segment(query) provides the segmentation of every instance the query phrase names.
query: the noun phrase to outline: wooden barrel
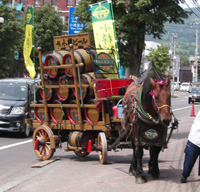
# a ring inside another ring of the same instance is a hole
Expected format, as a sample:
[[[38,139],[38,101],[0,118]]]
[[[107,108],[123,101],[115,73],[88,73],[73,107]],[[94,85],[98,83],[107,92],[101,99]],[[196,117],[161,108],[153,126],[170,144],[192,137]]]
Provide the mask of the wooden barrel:
[[[71,92],[71,88],[65,87],[60,87],[56,89],[56,93],[58,98],[62,101],[66,101],[70,96],[72,96]],[[62,85],[68,85],[72,84],[71,80],[69,80],[66,76],[62,76],[62,78],[61,76],[57,82],[57,85],[61,86]]]
[[[91,73],[87,73],[81,74],[81,79],[80,77],[81,83],[81,85],[89,85],[89,87],[82,87],[81,89],[79,88],[79,95],[80,95],[79,99],[81,99],[81,94],[82,91],[82,95],[83,99],[87,97],[88,96],[92,96],[94,95],[94,91],[93,87],[94,83],[95,75],[92,71]],[[73,88],[73,92],[75,97],[76,97],[75,88]],[[81,91],[80,93],[80,89]]]
[[[88,143],[89,139],[90,140],[94,141],[94,139],[92,135],[92,134],[87,131],[88,132],[72,131],[74,132],[70,132],[68,139],[68,143],[72,146],[77,147],[84,147],[82,148],[87,149]]]
[[[34,110],[35,116],[38,122],[43,123],[45,122],[45,111],[44,106],[42,107],[35,107]],[[43,104],[43,101],[37,101],[37,104]]]
[[[81,122],[79,122],[78,113],[78,107],[71,107],[67,108],[67,116],[70,121],[72,124],[77,124]],[[72,104],[77,104],[75,100],[73,100],[69,103]]]
[[[97,123],[98,123],[98,122],[100,119],[102,115],[101,114],[102,110],[101,106],[101,102],[94,100],[90,100],[86,103],[89,104],[97,104],[97,108],[85,108],[84,111],[85,117],[88,122],[89,123],[93,125]]]
[[[44,98],[43,93],[43,89],[45,89],[46,99],[48,101],[50,101],[52,98],[53,100],[54,90],[53,88],[45,88],[45,85],[53,85],[53,82],[49,79],[46,77],[44,77],[44,83],[43,88],[40,88],[40,93],[43,100]],[[40,85],[42,85],[42,81],[41,80]]]
[[[60,106],[58,107],[51,107],[50,110],[50,116],[53,121],[53,122],[57,124],[62,123],[63,118],[64,114],[63,110],[61,106],[61,102],[57,100],[56,100],[52,103],[55,104],[60,104]]]
[[[86,51],[88,50],[82,49],[76,49],[78,50],[74,50],[75,64],[78,64],[83,63],[83,66],[78,69],[80,69],[80,73],[85,73],[94,71],[93,70],[92,63],[96,55],[96,51],[94,50]],[[67,53],[69,54],[64,55],[63,59],[62,64],[72,64],[71,53]],[[71,68],[67,68],[69,69],[64,69],[65,74],[70,77],[74,76],[73,75],[73,69]]]
[[[51,54],[47,55],[44,63],[45,66],[54,66],[61,65],[62,63],[63,57],[64,55],[69,53],[69,51],[62,50],[60,51],[55,51]],[[63,71],[65,70],[62,69],[46,69],[46,73],[48,74],[50,78],[54,78],[58,75],[60,75],[64,73]]]

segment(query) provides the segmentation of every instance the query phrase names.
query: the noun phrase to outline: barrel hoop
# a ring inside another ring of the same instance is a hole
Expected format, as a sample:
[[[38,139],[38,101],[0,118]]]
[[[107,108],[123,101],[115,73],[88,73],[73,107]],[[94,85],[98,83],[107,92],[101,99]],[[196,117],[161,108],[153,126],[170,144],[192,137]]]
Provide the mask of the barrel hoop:
[[[62,57],[60,58],[63,58],[63,54],[58,51],[54,51],[54,53],[56,53]]]
[[[85,72],[85,61],[83,56],[79,51],[75,50],[76,53],[80,56],[81,60],[84,65],[83,68],[83,72]]]

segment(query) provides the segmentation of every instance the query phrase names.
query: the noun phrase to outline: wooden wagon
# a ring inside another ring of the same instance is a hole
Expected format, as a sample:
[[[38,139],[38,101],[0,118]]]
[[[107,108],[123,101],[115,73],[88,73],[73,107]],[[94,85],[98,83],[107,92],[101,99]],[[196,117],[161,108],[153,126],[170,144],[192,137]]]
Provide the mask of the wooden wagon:
[[[133,80],[131,79],[119,79],[118,72],[112,67],[116,67],[113,59],[103,52],[97,54],[95,50],[88,48],[90,42],[87,34],[83,34],[75,37],[71,36],[54,37],[54,52],[46,56],[44,66],[42,62],[42,50],[38,47],[41,78],[41,85],[36,87],[40,90],[40,98],[35,98],[36,102],[31,104],[35,112],[35,119],[26,119],[26,122],[34,129],[33,138],[33,145],[36,155],[42,160],[46,160],[51,158],[56,150],[63,142],[67,143],[64,151],[73,151],[78,157],[83,157],[94,151],[99,152],[99,159],[102,164],[107,163],[107,151],[119,148],[124,148],[131,147],[131,144],[127,138],[120,135],[122,114],[122,99],[127,88]],[[103,75],[102,70],[106,71],[116,78],[113,79]]]

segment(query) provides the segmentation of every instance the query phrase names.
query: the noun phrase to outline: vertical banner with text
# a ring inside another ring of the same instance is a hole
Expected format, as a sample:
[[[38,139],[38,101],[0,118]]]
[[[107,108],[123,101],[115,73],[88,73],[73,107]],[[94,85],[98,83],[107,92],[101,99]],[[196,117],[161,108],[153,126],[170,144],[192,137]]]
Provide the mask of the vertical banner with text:
[[[118,53],[116,36],[115,33],[115,29],[113,24],[114,22],[113,17],[112,13],[113,15],[111,4],[113,2],[109,1],[105,2],[104,0],[104,2],[100,2],[97,4],[90,5],[91,7],[92,20],[94,36],[95,44],[96,48],[100,50],[97,50],[97,53],[100,53],[102,48],[107,54],[111,55],[112,49],[114,52],[114,56],[110,56],[116,61],[117,67],[113,68],[113,72],[116,73],[117,73],[117,68],[121,67],[120,66]],[[113,76],[116,77],[116,75]]]
[[[31,78],[34,78],[36,74],[35,69],[35,65],[31,59],[30,56],[31,56],[33,41],[33,33],[34,17],[34,8],[30,7],[28,7],[27,10],[27,20],[26,25],[25,38],[23,50],[24,60],[26,68],[28,71]]]

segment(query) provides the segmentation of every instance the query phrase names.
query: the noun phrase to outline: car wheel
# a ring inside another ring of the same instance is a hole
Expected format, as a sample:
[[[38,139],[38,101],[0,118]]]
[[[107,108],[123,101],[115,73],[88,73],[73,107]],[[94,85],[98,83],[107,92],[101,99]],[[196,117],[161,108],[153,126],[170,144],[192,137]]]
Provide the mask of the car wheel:
[[[188,101],[188,104],[190,104],[191,100],[190,102],[190,98]]]
[[[24,137],[28,137],[29,136],[31,131],[30,126],[30,124],[25,124],[25,128],[23,132],[22,133],[23,138]]]

